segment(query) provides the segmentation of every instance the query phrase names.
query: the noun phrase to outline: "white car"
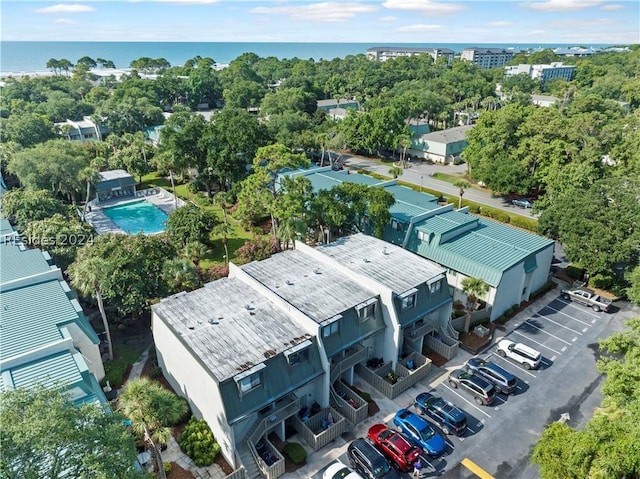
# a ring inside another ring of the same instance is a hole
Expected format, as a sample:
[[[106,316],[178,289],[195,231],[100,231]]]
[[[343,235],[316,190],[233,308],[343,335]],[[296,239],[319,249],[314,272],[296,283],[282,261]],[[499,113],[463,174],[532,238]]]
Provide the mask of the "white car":
[[[540,366],[541,358],[541,353],[526,345],[521,343],[516,343],[506,339],[502,339],[497,346],[497,354],[503,357],[507,357],[522,365],[526,369],[536,369]]]
[[[351,468],[339,461],[336,461],[329,466],[323,473],[323,479],[363,479],[361,475],[356,472]]]

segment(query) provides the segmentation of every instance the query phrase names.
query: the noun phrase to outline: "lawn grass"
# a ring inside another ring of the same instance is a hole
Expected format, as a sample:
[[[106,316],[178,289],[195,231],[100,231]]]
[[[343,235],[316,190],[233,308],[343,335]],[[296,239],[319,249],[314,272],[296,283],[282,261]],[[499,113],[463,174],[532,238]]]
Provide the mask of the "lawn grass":
[[[452,175],[444,173],[438,172],[437,172],[432,175],[432,177],[438,180],[447,182],[453,184],[459,181],[468,181],[464,178],[464,174],[462,173],[458,175]],[[473,185],[469,185],[472,186],[473,188]]]

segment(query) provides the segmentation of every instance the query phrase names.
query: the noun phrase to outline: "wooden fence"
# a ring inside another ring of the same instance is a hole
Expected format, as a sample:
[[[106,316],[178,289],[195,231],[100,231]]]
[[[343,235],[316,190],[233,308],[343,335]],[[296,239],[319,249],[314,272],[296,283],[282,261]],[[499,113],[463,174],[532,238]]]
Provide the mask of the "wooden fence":
[[[372,370],[366,366],[356,365],[356,373],[375,388],[387,397],[393,399],[414,385],[419,381],[427,376],[431,368],[431,360],[419,353],[414,351],[407,356],[400,362],[398,362],[395,374],[397,378],[394,384],[388,377],[389,373],[392,372],[391,362],[386,363],[378,369]],[[409,369],[406,365],[413,365],[413,369]]]
[[[319,450],[345,432],[346,428],[346,420],[334,407],[329,407],[324,409],[308,419],[307,421],[302,421],[297,415],[292,417],[296,429],[302,436],[307,443],[315,451]],[[329,426],[329,413],[333,420],[333,424]]]
[[[368,417],[368,403],[347,385],[341,382],[337,382],[332,385],[332,393],[331,397],[335,406],[343,416],[344,416],[354,425],[358,424]]]

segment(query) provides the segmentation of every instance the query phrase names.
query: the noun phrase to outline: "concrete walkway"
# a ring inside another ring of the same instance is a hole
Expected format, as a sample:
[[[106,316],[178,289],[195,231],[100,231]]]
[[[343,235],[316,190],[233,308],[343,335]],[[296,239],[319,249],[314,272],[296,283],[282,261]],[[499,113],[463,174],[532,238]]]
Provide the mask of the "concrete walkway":
[[[216,464],[206,467],[196,467],[193,461],[183,452],[175,439],[172,435],[169,439],[166,450],[161,453],[163,462],[174,462],[184,469],[189,471],[197,479],[223,479],[225,475],[221,467]],[[139,378],[148,359],[150,350],[152,346],[151,344],[140,356],[132,366],[128,377],[127,381]]]

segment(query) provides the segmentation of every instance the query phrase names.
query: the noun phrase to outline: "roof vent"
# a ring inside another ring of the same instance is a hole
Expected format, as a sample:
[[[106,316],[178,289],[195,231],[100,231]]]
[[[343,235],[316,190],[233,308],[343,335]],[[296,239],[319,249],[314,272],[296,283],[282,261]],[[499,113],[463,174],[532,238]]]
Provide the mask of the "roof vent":
[[[247,311],[251,311],[255,308],[250,304],[246,304],[245,307],[245,308]]]
[[[382,251],[384,255],[388,255],[389,253],[388,249],[385,246]]]
[[[370,263],[370,260],[367,258],[363,258],[363,261],[366,263]]]
[[[213,319],[209,319],[209,324],[214,325],[218,325],[219,323],[220,322]],[[220,317],[219,319],[221,319]]]
[[[286,280],[286,284],[290,286],[294,285],[294,282],[290,280]]]
[[[321,271],[319,268],[315,268],[314,271],[314,273],[318,275],[323,273]]]

